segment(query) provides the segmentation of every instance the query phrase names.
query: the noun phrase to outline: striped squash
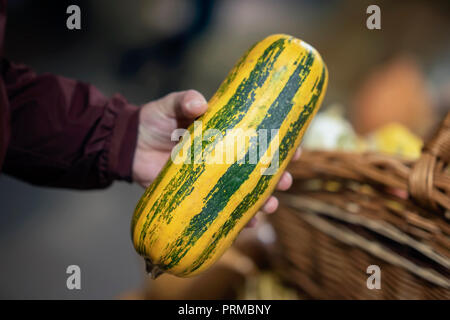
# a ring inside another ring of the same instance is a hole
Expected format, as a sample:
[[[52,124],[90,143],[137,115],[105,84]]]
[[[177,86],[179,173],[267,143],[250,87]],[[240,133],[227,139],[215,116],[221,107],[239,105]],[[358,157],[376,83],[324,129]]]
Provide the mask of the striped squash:
[[[132,239],[137,252],[144,257],[147,263],[147,270],[154,278],[164,271],[184,278],[197,274],[211,266],[233,242],[239,233],[272,193],[283,171],[299,145],[305,130],[321,104],[327,86],[328,74],[325,64],[316,50],[304,42],[291,36],[279,34],[267,37],[250,48],[235,66],[209,102],[208,111],[197,120],[202,122],[201,131],[190,125],[188,132],[176,146],[177,150],[186,150],[184,162],[169,160],[158,176],[145,192],[136,207],[132,222]],[[229,148],[231,129],[250,130],[257,133],[257,139],[239,146],[232,146],[236,151],[232,160],[222,164],[207,160],[216,154],[218,145]],[[204,135],[208,129],[214,129],[222,135],[223,139],[205,139]],[[264,174],[271,165],[270,161],[275,155],[278,159],[278,169],[272,174]],[[259,150],[256,154],[256,161],[248,161],[251,147]],[[262,148],[260,136],[266,132],[266,148]],[[179,153],[182,160],[183,151]]]

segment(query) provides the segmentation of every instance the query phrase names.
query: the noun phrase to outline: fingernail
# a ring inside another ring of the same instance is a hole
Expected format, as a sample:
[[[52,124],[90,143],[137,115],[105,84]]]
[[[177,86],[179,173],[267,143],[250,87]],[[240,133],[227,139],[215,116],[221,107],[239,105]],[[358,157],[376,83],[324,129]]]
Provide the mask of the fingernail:
[[[193,110],[197,109],[205,104],[205,102],[201,100],[192,100],[186,104],[187,109],[191,111],[195,111]]]

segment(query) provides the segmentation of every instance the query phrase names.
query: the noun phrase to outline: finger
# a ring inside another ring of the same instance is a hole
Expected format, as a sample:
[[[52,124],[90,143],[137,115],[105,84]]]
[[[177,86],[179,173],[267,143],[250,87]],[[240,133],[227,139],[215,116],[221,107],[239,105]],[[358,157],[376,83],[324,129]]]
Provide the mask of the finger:
[[[277,190],[283,191],[287,190],[291,187],[293,180],[292,175],[288,172],[284,172],[281,177],[277,185]]]
[[[292,161],[297,161],[300,157],[302,152],[302,148],[300,147],[298,148],[297,148],[292,159]]]
[[[156,101],[158,104],[159,108],[166,116],[179,119],[183,118],[187,119],[191,119],[195,118],[205,112],[207,108],[207,103],[205,98],[198,91],[194,90],[186,90],[188,91],[173,92]]]
[[[257,224],[258,220],[256,216],[256,214],[247,224],[245,227],[251,228],[255,226]]]
[[[141,181],[143,182],[138,182],[142,187],[146,189],[147,188],[150,186],[150,182],[146,181]]]
[[[263,206],[262,210],[266,213],[269,214],[273,213],[277,210],[279,203],[277,198],[273,196],[271,196],[266,202]]]
[[[199,91],[193,90],[189,90],[184,92],[183,96],[181,97],[180,104],[183,114],[188,118],[192,119],[197,117],[203,114],[207,110],[208,106],[207,102],[203,95],[198,92]]]

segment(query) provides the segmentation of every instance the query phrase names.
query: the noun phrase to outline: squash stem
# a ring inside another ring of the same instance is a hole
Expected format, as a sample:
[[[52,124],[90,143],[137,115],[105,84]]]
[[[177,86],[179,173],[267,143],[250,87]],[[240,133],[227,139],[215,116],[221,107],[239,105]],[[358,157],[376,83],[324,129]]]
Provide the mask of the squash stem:
[[[147,272],[151,277],[154,280],[160,275],[165,272],[157,265],[154,265],[151,261],[150,259],[145,258],[146,266],[146,270]]]

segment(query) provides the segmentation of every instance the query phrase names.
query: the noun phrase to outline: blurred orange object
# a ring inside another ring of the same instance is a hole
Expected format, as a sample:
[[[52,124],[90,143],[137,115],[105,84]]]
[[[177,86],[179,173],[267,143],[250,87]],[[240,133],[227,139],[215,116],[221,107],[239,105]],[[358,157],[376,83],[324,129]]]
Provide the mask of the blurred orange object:
[[[418,64],[415,59],[407,55],[400,55],[390,62],[375,69],[363,82],[360,88],[356,93],[354,97],[350,112],[352,122],[356,130],[360,134],[366,134],[375,130],[381,126],[391,122],[399,122],[412,130],[416,134],[423,135],[434,123],[434,112],[423,74]]]

